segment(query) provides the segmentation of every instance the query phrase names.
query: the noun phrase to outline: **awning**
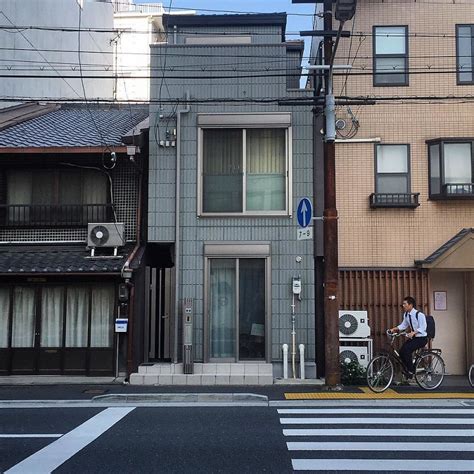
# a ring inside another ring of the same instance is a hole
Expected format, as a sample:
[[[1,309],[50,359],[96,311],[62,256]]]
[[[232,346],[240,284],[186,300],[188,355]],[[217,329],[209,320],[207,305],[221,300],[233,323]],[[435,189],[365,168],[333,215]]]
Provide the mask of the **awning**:
[[[415,261],[416,265],[422,268],[447,270],[470,271],[474,270],[474,228],[464,228],[458,233],[424,260]]]

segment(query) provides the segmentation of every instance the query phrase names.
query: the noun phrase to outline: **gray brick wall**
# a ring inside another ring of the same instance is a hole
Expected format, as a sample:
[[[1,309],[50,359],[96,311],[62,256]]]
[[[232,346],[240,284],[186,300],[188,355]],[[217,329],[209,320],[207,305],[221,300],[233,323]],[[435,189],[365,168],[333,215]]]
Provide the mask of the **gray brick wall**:
[[[301,274],[303,283],[303,299],[297,308],[297,342],[306,344],[308,359],[313,361],[315,353],[313,271],[313,241],[296,241],[296,217],[197,217],[198,146],[197,137],[197,113],[221,113],[292,112],[292,163],[293,167],[292,200],[293,215],[299,197],[312,195],[312,115],[310,107],[279,106],[275,104],[243,104],[215,103],[210,104],[191,104],[191,112],[182,116],[181,208],[182,268],[180,282],[180,298],[191,297],[195,299],[196,321],[195,328],[196,356],[199,361],[203,356],[204,241],[271,241],[271,358],[275,361],[281,359],[281,344],[290,343],[291,311],[291,279],[294,274]],[[237,98],[292,97],[309,95],[309,91],[286,91],[286,47],[274,31],[263,40],[259,34],[252,45],[226,46],[199,46],[173,45],[152,47],[152,69],[159,71],[166,65],[164,76],[152,80],[151,99],[184,98],[188,90],[192,99],[201,99],[230,97]],[[150,139],[149,242],[174,242],[175,175],[176,149],[157,146],[158,142],[166,137],[166,130],[172,131],[176,126],[175,116],[176,103],[152,106]],[[228,70],[233,66],[263,77],[235,79],[236,72]],[[272,69],[279,69],[282,75],[277,77],[266,75],[261,70],[270,65]],[[195,79],[200,74],[226,76],[221,79]],[[294,261],[297,255],[303,257],[301,264]]]

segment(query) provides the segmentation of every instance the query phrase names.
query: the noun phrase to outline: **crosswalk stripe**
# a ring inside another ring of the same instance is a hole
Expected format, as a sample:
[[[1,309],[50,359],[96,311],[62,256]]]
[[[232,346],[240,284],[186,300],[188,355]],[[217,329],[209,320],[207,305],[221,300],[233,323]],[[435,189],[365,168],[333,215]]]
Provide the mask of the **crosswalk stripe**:
[[[381,414],[385,415],[388,414],[395,414],[399,415],[397,406],[392,408],[376,409],[354,408],[337,409],[323,408],[301,408],[279,409],[277,410],[278,414],[372,414],[376,415]],[[444,415],[465,414],[474,416],[474,411],[468,408],[450,409],[436,408],[436,415]],[[433,415],[434,412],[432,408],[424,409],[420,408],[410,409],[403,408],[403,414],[426,414]]]
[[[445,442],[441,443],[430,443],[430,444],[419,442],[408,443],[397,441],[393,441],[389,443],[385,442],[350,442],[346,443],[336,442],[287,442],[288,451],[354,451],[358,450],[365,451],[420,451],[425,452],[428,446],[430,451],[447,452],[474,452],[474,443]]]
[[[438,419],[433,417],[429,418],[409,418],[402,415],[400,418],[340,418],[336,417],[324,418],[280,418],[280,424],[327,424],[331,425],[336,424],[379,424],[398,425],[415,424],[419,425],[440,424],[453,424],[470,425],[474,424],[474,418],[440,418]]]
[[[377,429],[362,429],[358,428],[352,429],[341,429],[284,429],[283,432],[284,436],[392,436],[415,437],[429,437],[442,436],[465,437],[473,437],[473,429],[461,430],[457,429],[445,430],[407,429],[387,429],[383,428]]]
[[[380,459],[376,460],[370,459],[292,459],[293,470],[325,470],[348,471],[406,471],[437,472],[441,471],[446,472],[472,472],[474,461],[470,460],[454,460],[398,459]]]

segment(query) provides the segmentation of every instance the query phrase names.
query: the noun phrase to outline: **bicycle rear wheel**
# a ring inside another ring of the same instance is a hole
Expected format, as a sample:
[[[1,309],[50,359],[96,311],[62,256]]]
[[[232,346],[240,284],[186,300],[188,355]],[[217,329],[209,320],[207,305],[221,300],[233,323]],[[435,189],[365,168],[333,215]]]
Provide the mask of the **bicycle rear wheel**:
[[[473,363],[470,367],[468,374],[469,384],[470,382],[471,387],[474,387],[474,365]]]
[[[440,386],[443,380],[445,373],[445,367],[444,362],[440,355],[433,352],[425,352],[417,359],[416,365],[415,380],[420,387],[426,390],[433,390]]]
[[[380,393],[386,390],[392,382],[394,375],[394,366],[389,356],[385,355],[379,355],[371,360],[367,369],[367,382],[370,389],[376,393]]]

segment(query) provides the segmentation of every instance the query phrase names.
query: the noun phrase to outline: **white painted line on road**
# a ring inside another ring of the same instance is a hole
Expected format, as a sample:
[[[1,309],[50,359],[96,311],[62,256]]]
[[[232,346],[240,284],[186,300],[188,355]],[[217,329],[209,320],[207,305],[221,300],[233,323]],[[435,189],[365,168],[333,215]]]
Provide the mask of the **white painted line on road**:
[[[136,408],[134,407],[128,407],[124,408],[108,408],[93,417],[49,445],[35,453],[5,472],[5,474],[25,474],[29,473],[42,474],[50,473],[92,442]]]
[[[407,459],[381,459],[377,460],[361,459],[292,459],[293,470],[313,470],[317,471],[321,470],[326,471],[332,470],[339,471],[406,471],[437,472],[441,471],[446,472],[472,472],[473,468],[473,460],[459,460]]]
[[[442,418],[438,419],[433,417],[431,418],[410,418],[403,416],[396,418],[339,418],[335,417],[327,418],[280,418],[280,423],[283,424],[361,424],[377,424],[400,425],[412,424],[423,425],[433,424],[431,425],[442,424],[470,425],[474,424],[474,418]]]
[[[284,436],[376,436],[383,437],[392,436],[413,437],[432,436],[473,437],[473,429],[461,430],[457,429],[447,430],[404,429],[390,429],[385,427],[378,429],[284,429],[283,432]]]
[[[0,438],[58,438],[64,435],[62,434],[0,434]]]
[[[293,408],[288,409],[277,409],[278,414],[327,414],[383,414],[381,415],[393,414],[399,417],[400,413],[396,410],[388,408],[374,409],[354,408],[328,409],[306,408]],[[451,409],[438,408],[434,409],[425,409],[416,408],[412,409],[404,409],[403,414],[416,414],[443,415],[462,414],[474,416],[474,411],[467,408]]]
[[[425,452],[426,450],[440,452],[470,452],[474,451],[474,443],[447,442],[439,443],[422,443],[420,442],[406,443],[398,441],[379,443],[381,442],[353,442],[349,441],[344,443],[338,442],[287,442],[288,451],[354,451],[356,450],[361,451],[416,451]]]

